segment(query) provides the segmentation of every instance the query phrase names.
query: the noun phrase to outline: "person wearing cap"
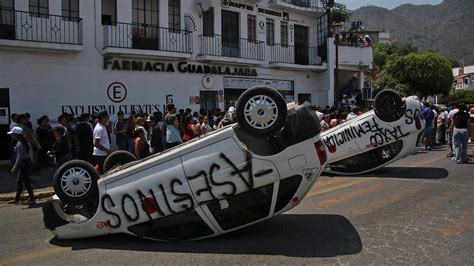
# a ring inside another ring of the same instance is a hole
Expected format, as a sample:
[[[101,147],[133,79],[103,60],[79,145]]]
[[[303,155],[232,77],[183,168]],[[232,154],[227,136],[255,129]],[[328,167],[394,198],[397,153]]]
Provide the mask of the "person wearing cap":
[[[11,175],[17,175],[17,191],[15,199],[8,202],[14,204],[18,204],[20,199],[21,194],[23,190],[23,185],[25,185],[29,195],[29,199],[28,204],[31,205],[36,203],[31,183],[29,176],[32,169],[32,163],[30,158],[28,154],[30,148],[27,141],[23,135],[23,129],[20,127],[13,127],[8,133],[16,143],[14,149],[15,158],[14,160],[14,164],[11,170]]]
[[[109,122],[109,116],[107,111],[102,111],[97,114],[98,122],[94,128],[93,135],[94,145],[93,154],[95,162],[99,167],[99,173],[102,174],[104,161],[111,152],[110,149],[110,142],[107,130],[108,120]]]

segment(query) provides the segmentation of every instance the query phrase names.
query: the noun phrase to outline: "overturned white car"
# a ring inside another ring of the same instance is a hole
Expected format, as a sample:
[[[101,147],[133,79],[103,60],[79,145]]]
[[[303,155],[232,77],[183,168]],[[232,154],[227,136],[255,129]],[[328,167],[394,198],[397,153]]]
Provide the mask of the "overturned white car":
[[[402,99],[395,91],[385,90],[378,94],[375,100],[375,110],[367,112],[356,118],[327,131],[321,133],[321,138],[324,142],[327,148],[328,154],[328,159],[325,172],[340,175],[355,175],[370,172],[380,168],[416,151],[417,143],[423,138],[424,122],[422,118],[420,108],[420,102],[413,97],[409,97]]]
[[[295,207],[312,187],[324,167],[326,159],[325,147],[319,137],[319,122],[315,114],[308,105],[285,104],[283,97],[275,90],[265,87],[254,87],[242,94],[237,103],[237,117],[238,123],[139,161],[133,161],[133,156],[125,152],[117,152],[110,155],[105,163],[106,174],[99,176],[91,165],[82,161],[70,161],[60,167],[54,177],[55,191],[60,199],[50,200],[43,206],[44,224],[61,239],[80,238],[119,233],[125,233],[141,237],[166,241],[197,239],[220,235],[266,219]]]

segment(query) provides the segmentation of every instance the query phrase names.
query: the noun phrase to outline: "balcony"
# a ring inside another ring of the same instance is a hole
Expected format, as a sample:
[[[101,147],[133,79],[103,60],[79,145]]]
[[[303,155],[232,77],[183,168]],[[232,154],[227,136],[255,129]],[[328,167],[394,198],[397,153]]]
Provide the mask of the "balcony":
[[[103,28],[104,53],[110,55],[148,57],[146,58],[171,59],[181,60],[191,58],[193,50],[192,47],[192,32],[159,27],[147,24],[133,24],[116,22],[112,22],[111,25],[104,25]]]
[[[40,50],[54,52],[79,52],[83,50],[82,41],[82,18],[73,18],[48,14],[40,14],[14,10],[12,9],[4,9],[0,8],[0,48],[34,51]]]
[[[339,67],[343,69],[352,70],[358,70],[361,68],[366,68],[371,69],[373,61],[373,47],[365,47],[343,46],[340,45],[338,48],[339,50]]]
[[[274,7],[287,11],[300,14],[310,16],[314,16],[316,12],[317,13],[321,14],[325,12],[324,8],[320,6],[319,2],[321,1],[319,0],[270,0],[270,4]]]
[[[319,57],[317,52],[318,48],[314,47],[297,47],[288,45],[277,44],[270,46],[271,56],[269,64],[270,68],[275,68],[293,70],[323,71],[327,69],[326,64],[321,63],[321,58]]]
[[[201,50],[199,56],[197,57],[197,61],[210,62],[231,63],[245,65],[258,65],[263,63],[264,57],[264,42],[260,41],[249,40],[241,38],[229,38],[229,36],[213,35],[200,35]]]

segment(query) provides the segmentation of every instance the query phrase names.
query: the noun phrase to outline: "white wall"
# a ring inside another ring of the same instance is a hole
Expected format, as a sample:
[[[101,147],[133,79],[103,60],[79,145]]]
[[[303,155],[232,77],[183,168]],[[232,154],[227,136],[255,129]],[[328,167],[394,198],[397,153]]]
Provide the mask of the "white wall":
[[[11,112],[23,113],[28,112],[32,114],[33,119],[45,114],[55,118],[63,111],[70,112],[69,106],[86,106],[105,105],[118,111],[121,106],[127,106],[129,113],[131,106],[157,105],[161,111],[165,103],[167,94],[172,94],[176,105],[180,108],[190,107],[195,111],[199,109],[199,105],[189,105],[189,96],[198,96],[200,90],[204,90],[202,83],[203,74],[148,72],[103,70],[103,37],[101,21],[101,0],[80,2],[80,16],[83,20],[83,51],[76,53],[55,53],[0,49],[0,62],[9,62],[0,64],[0,86],[10,89]],[[330,70],[319,73],[308,71],[292,71],[271,69],[267,66],[270,55],[268,48],[265,55],[266,62],[262,67],[255,67],[259,76],[254,78],[289,80],[294,81],[294,95],[296,101],[298,93],[312,93],[312,104],[324,105],[332,103],[331,92],[333,78]],[[192,58],[187,62],[194,63],[200,52],[200,44],[198,35],[202,34],[202,20],[194,7],[193,1],[182,0],[182,26],[184,30],[184,21],[183,14],[190,13],[197,21],[197,30],[194,34],[193,53]],[[280,24],[281,18],[235,8],[229,9],[241,13],[241,38],[247,38],[247,14],[257,15],[257,22],[268,17],[275,19],[275,42],[279,44]],[[107,95],[107,86],[116,81],[123,83],[128,89],[127,99],[120,103],[112,103]],[[316,19],[295,14],[290,14],[291,25],[296,23],[310,27],[310,46],[316,46]],[[131,23],[131,0],[117,0],[117,21]],[[221,0],[213,0],[215,16],[215,34],[221,34],[220,20]],[[160,26],[168,27],[167,1],[160,0]],[[213,90],[223,90],[223,75],[212,75],[214,80]],[[50,0],[50,12],[60,12],[60,0]],[[15,0],[16,9],[28,10],[28,0]],[[137,58],[129,57],[130,60],[153,61],[164,61],[159,59]],[[258,7],[280,11],[269,7],[265,0]],[[257,39],[264,41],[266,36],[257,32]],[[67,106],[66,110],[62,110],[62,106]],[[332,69],[330,62],[328,69]]]

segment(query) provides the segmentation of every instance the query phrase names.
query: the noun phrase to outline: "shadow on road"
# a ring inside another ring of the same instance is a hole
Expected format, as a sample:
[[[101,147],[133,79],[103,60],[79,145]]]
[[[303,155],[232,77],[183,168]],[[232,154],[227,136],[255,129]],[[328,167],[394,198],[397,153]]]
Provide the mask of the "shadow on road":
[[[415,179],[443,179],[448,177],[449,173],[446,168],[428,167],[384,167],[373,172],[358,176],[374,176],[382,178],[392,178]]]
[[[200,241],[186,242],[160,242],[142,239],[126,235],[114,235],[103,237],[75,240],[59,240],[55,238],[51,240],[51,244],[64,247],[71,247],[75,250],[98,248],[105,249],[187,253],[232,254],[259,255],[280,255],[294,257],[330,257],[354,254],[361,252],[362,244],[359,234],[349,220],[339,215],[308,215],[284,214],[247,228],[221,236]]]

